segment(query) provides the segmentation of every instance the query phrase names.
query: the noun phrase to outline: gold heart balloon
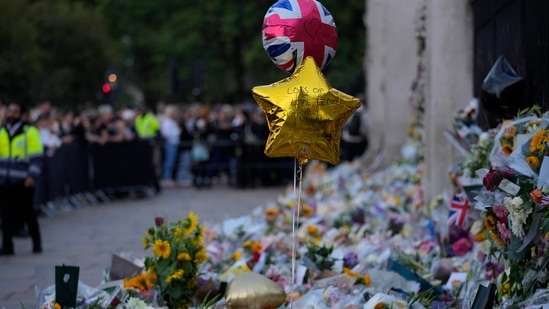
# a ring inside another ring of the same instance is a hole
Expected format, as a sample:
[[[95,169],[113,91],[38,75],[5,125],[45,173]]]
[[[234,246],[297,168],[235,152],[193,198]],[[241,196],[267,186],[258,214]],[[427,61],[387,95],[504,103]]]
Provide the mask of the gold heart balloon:
[[[252,89],[253,97],[263,110],[266,116],[270,132],[265,148],[265,154],[270,157],[296,157],[300,164],[305,164],[311,159],[315,159],[336,165],[340,160],[340,140],[343,127],[351,115],[359,108],[361,104],[358,98],[353,97],[331,87],[324,77],[320,69],[311,57],[307,57],[302,65],[289,77],[270,85],[258,86]]]
[[[246,272],[238,275],[231,281],[227,287],[225,298],[226,298],[226,303],[230,309],[274,309],[280,307],[285,301],[286,295],[282,287],[278,284],[264,276],[253,272]]]

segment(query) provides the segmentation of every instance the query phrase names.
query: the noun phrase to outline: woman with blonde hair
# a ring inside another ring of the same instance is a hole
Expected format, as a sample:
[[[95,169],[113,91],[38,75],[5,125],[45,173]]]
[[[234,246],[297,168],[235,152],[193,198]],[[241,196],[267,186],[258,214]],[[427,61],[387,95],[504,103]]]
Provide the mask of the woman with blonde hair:
[[[168,105],[165,109],[165,115],[161,120],[160,132],[164,140],[164,159],[162,175],[162,185],[166,187],[174,187],[173,176],[173,171],[177,157],[181,131],[178,124],[179,111],[175,105]]]

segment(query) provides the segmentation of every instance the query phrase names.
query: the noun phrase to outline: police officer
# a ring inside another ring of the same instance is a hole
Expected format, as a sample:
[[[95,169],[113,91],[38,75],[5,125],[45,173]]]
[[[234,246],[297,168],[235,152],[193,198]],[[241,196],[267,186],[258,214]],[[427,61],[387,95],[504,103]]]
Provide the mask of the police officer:
[[[33,253],[42,253],[41,238],[36,214],[33,204],[35,183],[40,173],[43,162],[43,148],[38,129],[25,122],[23,118],[28,111],[24,104],[17,102],[11,102],[8,107],[6,114],[6,124],[0,128],[0,205],[3,217],[2,233],[3,237],[0,255],[14,255],[13,237],[17,227],[18,218],[22,217],[28,227],[33,243]]]
[[[141,106],[138,110],[138,114],[135,120],[135,130],[139,139],[144,140],[150,142],[151,146],[153,150],[153,164],[151,174],[151,181],[156,193],[159,193],[161,190],[157,169],[159,159],[158,148],[155,144],[157,138],[159,137],[160,123],[157,117],[151,112],[147,110],[146,106]]]

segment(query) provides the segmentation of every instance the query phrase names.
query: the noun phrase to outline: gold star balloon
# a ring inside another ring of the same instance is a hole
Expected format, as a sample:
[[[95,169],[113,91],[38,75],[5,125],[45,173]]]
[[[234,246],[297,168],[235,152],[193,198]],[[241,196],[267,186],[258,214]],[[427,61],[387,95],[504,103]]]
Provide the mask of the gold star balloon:
[[[270,157],[295,157],[302,165],[313,159],[330,163],[336,165],[340,160],[340,141],[342,129],[349,118],[360,106],[360,102],[358,98],[353,97],[331,87],[326,80],[313,58],[307,57],[301,66],[299,66],[291,76],[270,85],[258,86],[252,89],[253,97],[263,110],[266,116],[270,132],[265,148],[265,154]]]

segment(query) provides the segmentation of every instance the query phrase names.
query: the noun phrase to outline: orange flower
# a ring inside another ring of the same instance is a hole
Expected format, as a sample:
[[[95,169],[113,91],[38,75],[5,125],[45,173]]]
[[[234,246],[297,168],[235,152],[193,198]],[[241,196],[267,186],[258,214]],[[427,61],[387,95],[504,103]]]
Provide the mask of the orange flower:
[[[516,134],[516,128],[515,126],[511,126],[507,128],[506,128],[504,132],[504,137],[507,138],[514,138],[514,137]]]
[[[308,234],[313,235],[317,233],[318,232],[318,228],[317,227],[313,225],[309,225],[308,227],[307,225],[307,230]]]
[[[537,171],[540,165],[540,160],[535,156],[530,156],[526,158],[527,163],[532,170]]]
[[[511,145],[507,143],[503,143],[502,146],[502,152],[507,156],[509,156],[513,151],[513,149],[512,145]]]
[[[265,211],[265,215],[268,216],[278,216],[279,214],[279,210],[276,208],[267,208]]]
[[[255,242],[252,246],[252,252],[257,253],[261,252],[262,248],[262,246],[260,242]]]
[[[541,204],[542,197],[542,193],[541,189],[535,189],[534,191],[530,192],[530,196],[533,202],[537,204]]]

